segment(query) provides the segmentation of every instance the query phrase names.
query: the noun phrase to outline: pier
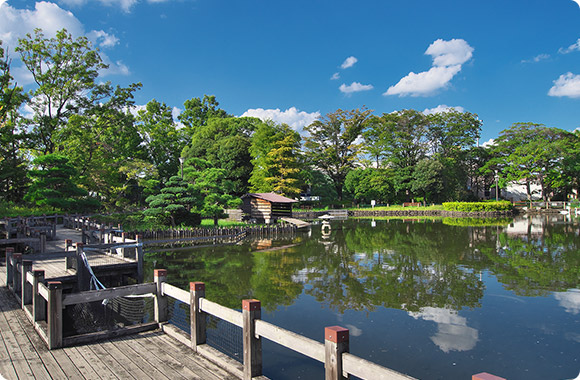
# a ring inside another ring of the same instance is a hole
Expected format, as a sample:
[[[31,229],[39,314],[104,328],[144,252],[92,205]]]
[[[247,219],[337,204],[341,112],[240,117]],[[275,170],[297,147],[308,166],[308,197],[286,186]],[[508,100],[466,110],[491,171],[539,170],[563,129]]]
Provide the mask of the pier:
[[[106,231],[81,228],[78,238],[86,243],[64,242],[65,251],[31,255],[23,255],[8,248],[4,267],[0,264],[0,375],[7,379],[33,378],[38,379],[63,378],[133,378],[266,379],[262,373],[262,341],[266,339],[318,361],[325,369],[325,379],[342,379],[345,373],[365,379],[413,379],[405,375],[358,357],[349,353],[349,330],[338,326],[321,327],[321,341],[308,338],[262,320],[260,300],[243,300],[239,310],[230,309],[205,298],[205,283],[191,282],[187,291],[167,283],[167,270],[155,269],[154,282],[125,284],[128,277],[142,276],[142,245],[138,238],[133,241],[123,234],[122,241],[116,242],[113,233],[108,238]],[[119,286],[88,290],[84,284],[98,273],[96,277],[109,275],[112,282],[117,278]],[[213,336],[218,333],[232,345],[240,344],[234,355],[216,345]],[[94,273],[86,273],[81,264],[83,252]],[[102,318],[105,323],[95,328]],[[151,305],[150,313],[143,308]],[[145,317],[134,317],[141,312]]]

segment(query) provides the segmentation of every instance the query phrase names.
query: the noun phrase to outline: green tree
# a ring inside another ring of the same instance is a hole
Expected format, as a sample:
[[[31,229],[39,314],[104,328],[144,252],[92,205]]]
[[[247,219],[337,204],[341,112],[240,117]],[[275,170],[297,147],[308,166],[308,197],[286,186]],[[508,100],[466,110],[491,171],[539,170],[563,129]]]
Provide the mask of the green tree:
[[[428,116],[428,134],[430,150],[434,154],[438,154],[446,158],[457,157],[459,152],[467,150],[475,144],[480,135],[482,122],[479,120],[477,115],[469,112],[460,112],[454,109],[445,112],[437,113]]]
[[[444,193],[445,189],[444,166],[435,156],[434,158],[426,158],[420,161],[415,167],[411,188],[414,194],[423,195],[425,202],[431,202],[440,203],[446,199]]]
[[[185,101],[184,104],[185,109],[178,117],[179,121],[184,124],[187,136],[191,138],[198,128],[207,124],[208,121],[213,118],[226,118],[231,117],[227,112],[219,108],[219,103],[214,95],[208,96],[209,95],[204,95],[203,99],[197,98],[193,98]]]
[[[26,175],[27,170],[22,149],[26,137],[25,132],[19,125],[19,117],[18,109],[22,103],[26,100],[21,88],[14,83],[10,71],[10,60],[5,55],[1,40],[0,42],[0,199],[11,202],[20,202],[23,196],[28,182]]]
[[[360,136],[371,111],[364,108],[349,111],[339,110],[328,114],[322,119],[314,122],[304,129],[310,134],[305,140],[306,157],[310,163],[324,172],[332,180],[339,201],[343,200],[343,187],[346,176],[353,167],[361,150],[361,145],[356,142]]]
[[[174,227],[179,224],[194,225],[199,224],[199,216],[193,213],[192,209],[199,203],[199,199],[195,197],[193,191],[186,181],[179,176],[172,176],[158,194],[147,197],[146,201],[149,206],[144,212],[144,215],[154,218],[165,224],[168,222]]]
[[[37,88],[30,92],[31,99],[29,106],[34,110],[34,116],[30,122],[32,127],[33,148],[43,154],[54,153],[59,147],[59,142],[53,139],[55,133],[66,124],[70,116],[81,112],[82,108],[86,107],[88,99],[93,95],[102,92],[105,85],[97,84],[98,71],[107,68],[96,50],[92,48],[91,44],[85,36],[75,39],[64,29],[57,32],[55,38],[46,38],[40,29],[35,29],[34,36],[27,34],[25,38],[19,40],[19,45],[15,50],[20,53],[22,62],[31,73]]]
[[[178,129],[173,119],[171,108],[164,103],[160,103],[154,99],[146,104],[145,109],[138,111],[137,120],[140,134],[143,140],[146,159],[156,167],[162,182],[166,181],[172,176],[179,172],[180,165],[179,159],[181,152],[187,143],[186,137],[183,130]]]
[[[38,206],[49,206],[56,210],[65,211],[85,211],[89,208],[93,208],[99,205],[97,200],[88,197],[88,192],[75,184],[74,179],[77,173],[66,157],[56,154],[48,154],[35,159],[32,163],[36,168],[29,171],[28,175],[32,181],[32,183],[24,199]]]
[[[393,170],[388,168],[384,169],[366,168],[364,169],[356,169],[349,172],[345,181],[345,188],[357,201],[367,203],[374,200],[380,203],[389,203],[394,201],[393,193]]]

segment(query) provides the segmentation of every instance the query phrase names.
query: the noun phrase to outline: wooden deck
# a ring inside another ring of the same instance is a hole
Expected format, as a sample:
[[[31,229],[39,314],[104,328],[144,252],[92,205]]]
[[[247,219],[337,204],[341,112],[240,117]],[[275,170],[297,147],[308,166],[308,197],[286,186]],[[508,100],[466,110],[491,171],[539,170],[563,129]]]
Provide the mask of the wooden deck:
[[[127,337],[108,340],[90,344],[53,350],[49,350],[34,329],[12,294],[5,286],[5,267],[0,265],[0,377],[8,380],[17,379],[182,379],[233,379],[237,378],[194,352],[184,345],[160,331],[147,332]]]
[[[299,219],[287,217],[282,217],[284,218],[280,218],[280,220],[294,225],[298,228],[304,228],[310,226],[310,223],[307,222]]]

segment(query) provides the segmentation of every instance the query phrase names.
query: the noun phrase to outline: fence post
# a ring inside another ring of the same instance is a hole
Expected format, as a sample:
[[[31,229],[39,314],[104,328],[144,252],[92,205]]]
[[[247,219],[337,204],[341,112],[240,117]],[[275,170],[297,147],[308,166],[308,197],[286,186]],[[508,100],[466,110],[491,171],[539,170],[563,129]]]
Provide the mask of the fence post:
[[[167,297],[163,295],[162,288],[162,284],[167,281],[167,270],[163,269],[154,269],[154,281],[157,286],[155,297],[154,311],[155,321],[158,323],[167,322]]]
[[[32,260],[23,260],[21,266],[21,283],[22,293],[21,302],[21,306],[24,310],[25,305],[28,305],[32,303],[32,286],[27,280],[27,273],[32,271]]]
[[[243,362],[244,366],[243,375],[243,379],[249,380],[253,377],[262,375],[262,346],[260,338],[256,338],[255,331],[255,320],[261,319],[261,304],[259,300],[251,299],[242,300],[243,330],[243,347],[244,351]]]
[[[76,266],[77,282],[77,286],[79,291],[88,291],[90,288],[90,274],[88,269],[84,263],[82,256],[83,251],[84,243],[80,243],[76,242]]]
[[[121,233],[122,243],[124,243],[126,242],[126,232],[123,232]],[[121,256],[124,258],[126,258],[126,250],[123,246],[121,249]]]
[[[144,252],[143,247],[142,240],[140,235],[136,235],[136,241],[137,247],[135,250],[137,265],[137,279],[138,283],[139,283],[143,282],[144,278]]]
[[[33,310],[33,320],[34,322],[46,320],[46,301],[38,292],[39,283],[44,282],[44,270],[35,270],[32,272],[34,278],[32,286],[32,290],[33,298],[32,296]]]
[[[22,254],[20,253],[14,253],[12,256],[13,277],[12,286],[13,291],[20,299],[21,295],[20,293],[21,291],[21,272],[20,274],[21,268],[19,268],[19,267],[22,261]]]
[[[206,343],[206,314],[201,311],[200,306],[200,298],[205,298],[205,284],[202,282],[190,282],[190,319],[191,341],[191,348],[197,353],[197,346]]]
[[[349,330],[339,326],[325,327],[325,379],[330,380],[347,379],[349,376],[344,376],[343,371],[342,353],[349,352]]]
[[[14,274],[12,263],[12,257],[14,253],[14,248],[12,247],[7,247],[5,251],[6,265],[6,285],[7,287],[11,285],[13,281],[13,272]]]
[[[41,232],[39,236],[39,249],[41,254],[44,254],[46,251],[46,245],[47,237],[46,232]]]
[[[49,295],[48,304],[48,319],[47,323],[48,327],[48,345],[50,350],[51,349],[62,347],[62,283],[58,281],[49,281],[48,284]]]

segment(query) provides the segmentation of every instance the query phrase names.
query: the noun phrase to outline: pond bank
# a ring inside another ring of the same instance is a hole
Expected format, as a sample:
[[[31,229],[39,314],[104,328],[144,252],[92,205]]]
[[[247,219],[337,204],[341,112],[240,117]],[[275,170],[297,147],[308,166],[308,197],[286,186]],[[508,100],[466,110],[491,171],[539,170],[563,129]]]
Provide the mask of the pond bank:
[[[463,212],[439,210],[419,210],[415,209],[405,210],[384,210],[363,209],[359,210],[348,210],[348,217],[373,217],[396,216],[406,217],[423,216],[456,217],[503,217],[514,216],[517,212],[517,210],[487,212]],[[301,219],[315,219],[323,215],[328,214],[328,211],[293,211],[293,217]]]

